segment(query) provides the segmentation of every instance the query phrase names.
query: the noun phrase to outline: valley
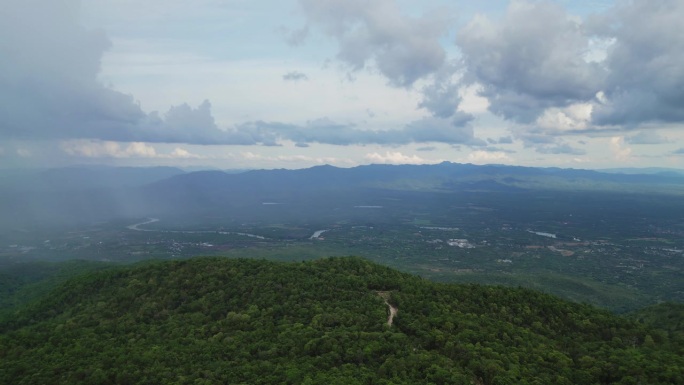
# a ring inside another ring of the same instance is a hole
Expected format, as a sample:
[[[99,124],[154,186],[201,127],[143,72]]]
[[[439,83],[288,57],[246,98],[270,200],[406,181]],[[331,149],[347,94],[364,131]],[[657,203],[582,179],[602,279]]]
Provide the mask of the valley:
[[[23,262],[79,259],[118,263],[129,263],[151,259],[174,259],[198,256],[218,256],[295,261],[331,256],[358,256],[436,281],[521,286],[549,292],[574,301],[591,303],[620,313],[663,301],[684,302],[684,282],[680,279],[684,264],[684,202],[675,187],[656,193],[614,191],[604,188],[581,189],[529,188],[484,185],[480,182],[475,189],[465,177],[460,186],[439,189],[431,188],[408,189],[396,185],[392,180],[407,180],[406,171],[397,166],[388,170],[400,175],[390,179],[380,176],[351,173],[344,188],[326,188],[335,178],[322,179],[313,169],[300,171],[314,175],[299,176],[301,188],[293,186],[290,191],[281,186],[254,191],[245,183],[230,188],[214,186],[213,192],[196,180],[194,187],[173,187],[185,189],[183,201],[176,210],[146,209],[150,216],[111,218],[96,222],[56,226],[51,225],[15,226],[0,237],[0,260],[4,264]],[[504,168],[504,175],[486,178],[503,180],[511,170]],[[385,178],[385,188],[377,188],[377,180]],[[276,174],[258,182],[281,178]],[[483,179],[481,172],[474,179]],[[370,184],[357,179],[371,180]]]
[[[684,194],[684,177],[612,176],[588,171],[443,164],[434,166],[367,166],[351,169],[323,168],[259,171],[231,174],[216,172],[183,173],[159,179],[151,172],[150,181],[126,188],[88,186],[88,178],[71,178],[84,184],[35,189],[36,182],[0,191],[8,199],[0,201],[6,215],[0,223],[0,382],[22,377],[24,383],[351,383],[453,383],[457,384],[546,383],[681,383],[683,334],[679,321],[684,301]]]

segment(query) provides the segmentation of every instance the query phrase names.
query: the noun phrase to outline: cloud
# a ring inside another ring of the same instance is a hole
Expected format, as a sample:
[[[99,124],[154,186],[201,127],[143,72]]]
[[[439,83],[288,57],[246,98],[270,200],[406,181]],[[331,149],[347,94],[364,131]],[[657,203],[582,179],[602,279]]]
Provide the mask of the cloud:
[[[304,81],[308,80],[308,76],[305,74],[297,71],[293,71],[287,73],[283,75],[283,80],[288,81],[292,81],[296,82],[300,81]]]
[[[33,156],[32,152],[29,150],[25,148],[17,148],[16,151],[16,153],[19,157],[24,158],[29,158]]]
[[[680,148],[680,149],[673,151],[672,154],[677,155],[684,155],[684,148]]]
[[[395,86],[410,86],[418,79],[428,76],[442,67],[446,54],[439,40],[445,33],[451,21],[450,16],[444,12],[436,12],[416,18],[403,14],[394,0],[378,0],[370,2],[363,0],[300,0],[300,4],[310,24],[320,27],[325,33],[336,41],[338,46],[337,58],[348,66],[352,72],[372,66],[378,70]]]
[[[512,154],[516,153],[516,151],[507,149],[499,148],[500,147],[487,146],[489,147],[484,147],[481,149],[482,151],[493,152],[500,152],[505,153]]]
[[[488,138],[486,139],[487,143],[492,144],[512,144],[513,142],[513,140],[511,136],[507,136],[503,137],[498,138],[500,139],[496,139]]]
[[[482,150],[478,150],[470,153],[467,158],[468,161],[475,164],[479,164],[497,162],[509,162],[512,160],[506,153],[502,152],[491,152]]]
[[[568,15],[560,5],[546,1],[534,2],[516,0],[511,2],[502,20],[493,21],[484,16],[477,16],[457,34],[457,43],[462,52],[465,69],[465,81],[482,85],[480,94],[488,99],[490,111],[507,119],[529,124],[542,114],[545,109],[552,107],[563,108],[578,102],[591,100],[604,84],[605,72],[599,64],[585,61],[584,54],[588,49],[589,40],[579,23]]]
[[[590,134],[599,130],[621,139],[609,146],[616,156],[629,157],[632,144],[663,144],[669,139],[645,128],[684,121],[684,26],[677,17],[684,13],[684,2],[672,0],[622,0],[603,14],[583,20],[567,14],[559,2],[514,0],[501,18],[476,17],[457,32],[456,47],[443,47],[455,20],[447,12],[418,15],[401,10],[406,3],[395,0],[300,0],[306,18],[304,28],[284,32],[292,44],[301,44],[312,31],[327,34],[338,61],[351,72],[367,70],[383,78],[374,77],[367,96],[381,83],[406,88],[409,107],[423,108],[424,119],[414,110],[410,119],[389,129],[386,123],[397,116],[379,102],[367,116],[341,120],[335,112],[326,112],[336,120],[320,119],[294,124],[257,116],[259,107],[230,116],[250,116],[246,122],[227,126],[216,124],[210,101],[185,103],[183,98],[156,112],[143,111],[136,98],[101,82],[100,64],[112,44],[103,31],[86,28],[79,21],[79,0],[5,0],[0,18],[0,142],[5,144],[4,156],[16,156],[9,143],[26,143],[32,152],[23,151],[22,156],[41,156],[28,142],[55,140],[72,144],[63,148],[76,156],[151,157],[195,157],[179,143],[277,146],[291,142],[301,148],[318,143],[344,146],[372,144],[390,146],[418,143],[423,150],[435,143],[480,147],[485,152],[503,152],[475,137],[474,124],[484,124],[478,131],[495,130],[492,116],[473,119],[485,109],[514,122],[512,136],[523,145],[546,154],[584,154],[584,146],[561,140],[562,135]],[[282,60],[270,74],[294,82],[308,79],[305,73],[282,68]],[[492,146],[513,143],[511,136],[499,138],[490,133]],[[119,70],[126,62],[118,59],[110,68],[119,68],[115,79],[133,72]],[[175,11],[180,15],[185,6],[174,1]],[[212,66],[208,77],[219,76],[220,70]],[[144,88],[136,76],[125,80]],[[314,82],[298,84],[316,92]],[[362,88],[344,89],[345,97]],[[178,146],[159,146],[155,144],[175,142]],[[284,82],[275,82],[278,87],[287,88]]]
[[[583,149],[574,147],[564,141],[561,136],[551,135],[537,129],[521,132],[516,135],[517,139],[521,139],[525,148],[534,148],[536,152],[544,154],[558,154],[585,155],[587,152]]]
[[[541,144],[542,145],[552,144],[556,143],[558,139],[555,137],[550,135],[537,132],[531,132],[530,131],[526,132],[518,133],[516,137],[521,140],[522,140],[525,147],[534,147]]]
[[[581,131],[586,130],[590,127],[591,115],[593,107],[590,103],[576,103],[563,108],[548,108],[536,119],[535,126],[549,132],[568,131]]]
[[[498,143],[501,144],[512,144],[513,142],[513,138],[512,140],[511,136],[504,136],[506,137],[501,137],[498,139]]]
[[[60,148],[69,155],[73,156],[89,158],[136,158],[159,159],[200,159],[202,157],[179,147],[175,148],[171,153],[165,154],[161,154],[152,146],[146,143],[138,142],[134,142],[123,145],[121,143],[110,141],[88,140],[69,140],[60,143]]]
[[[374,164],[434,164],[442,162],[441,160],[427,160],[416,155],[407,155],[397,152],[388,151],[383,154],[380,154],[376,152],[372,153],[366,154],[365,159],[370,162]]]
[[[621,161],[627,160],[631,157],[632,149],[625,146],[624,137],[611,137],[610,140],[610,149],[615,159]]]
[[[156,112],[145,114],[133,97],[104,86],[98,80],[102,55],[111,45],[102,31],[89,30],[81,26],[78,19],[80,2],[76,0],[8,0],[3,5],[3,11],[0,15],[0,124],[0,139],[95,139],[109,141],[190,143],[199,144],[252,144],[260,141],[235,131],[218,129],[211,114],[211,106],[207,100],[195,109],[184,103],[173,107],[162,117]]]
[[[625,142],[631,144],[663,144],[669,142],[668,138],[661,135],[654,131],[643,131],[631,136],[625,137]]]
[[[465,112],[457,112],[462,99],[462,92],[457,73],[460,66],[457,61],[447,61],[447,55],[440,42],[455,19],[449,12],[442,9],[425,14],[420,17],[413,17],[402,13],[396,0],[381,0],[369,2],[362,0],[299,0],[309,23],[318,27],[326,34],[336,40],[338,46],[337,59],[346,65],[350,70],[350,74],[365,68],[376,70],[386,78],[392,86],[411,88],[419,79],[430,81],[429,85],[422,85],[422,99],[418,106],[427,110],[435,118],[448,119]]]
[[[580,149],[573,147],[566,143],[560,143],[562,144],[557,144],[550,146],[537,146],[536,151],[540,153],[547,154],[560,154],[581,155],[585,155],[586,153],[585,149]]]
[[[419,103],[419,107],[424,108],[431,112],[433,116],[441,118],[449,118],[455,114],[462,99],[459,93],[459,85],[449,82],[436,82],[431,85],[424,87],[423,92],[423,100]]]
[[[173,150],[169,155],[170,158],[181,159],[199,159],[203,158],[202,156],[195,154],[193,154],[186,150],[178,147]]]
[[[155,112],[149,114],[139,125],[135,130],[129,130],[126,135],[119,136],[116,140],[125,141],[136,141],[170,143],[182,143],[208,145],[215,144],[249,145],[258,144],[270,145],[274,144],[271,139],[256,132],[243,131],[236,127],[222,129],[217,126],[211,112],[211,103],[206,100],[195,109],[186,103],[177,106],[173,106],[162,116]]]
[[[493,20],[485,16],[476,16],[458,32],[456,42],[462,53],[464,75],[462,83],[479,87],[479,95],[487,98],[490,111],[508,120],[528,124],[534,123],[536,128],[561,134],[605,130],[630,130],[646,123],[684,123],[684,72],[684,25],[678,16],[684,14],[684,2],[677,0],[642,0],[620,1],[600,14],[591,16],[583,20],[569,15],[559,4],[548,1],[513,0],[501,20]]]
[[[281,123],[260,121],[245,123],[234,128],[233,132],[239,132],[256,141],[263,143],[277,143],[284,140],[292,141],[301,145],[308,143],[316,143],[338,145],[373,144],[388,145],[397,145],[415,143],[429,143],[436,142],[454,144],[482,145],[484,142],[474,137],[473,128],[468,124],[472,118],[469,114],[458,113],[451,119],[425,118],[412,122],[399,129],[383,130],[358,129],[354,125],[337,123],[327,118],[313,120],[304,125],[294,125]]]
[[[298,29],[290,30],[286,28],[281,28],[281,30],[284,34],[286,43],[291,46],[298,46],[302,45],[309,35],[310,31],[308,25]]]
[[[3,3],[3,11],[0,15],[0,121],[0,137],[19,138],[59,138],[89,135],[94,136],[132,125],[145,115],[131,97],[103,86],[97,80],[101,57],[111,44],[102,31],[87,30],[78,24],[79,2],[74,0],[53,0],[49,1],[33,0],[8,0]]]
[[[148,145],[144,143],[136,142],[128,144],[124,152],[127,156],[134,157],[153,158],[157,156],[155,148]]]
[[[243,160],[247,160],[251,162],[261,162],[265,161],[272,162],[305,163],[322,164],[351,164],[355,163],[348,159],[331,157],[313,157],[302,155],[290,155],[268,156],[247,151],[240,154],[240,156]]]
[[[433,146],[426,146],[422,147],[416,148],[416,151],[425,152],[431,152],[437,150],[437,147]]]
[[[80,3],[76,0],[10,0],[0,17],[0,36],[5,37],[0,45],[0,118],[0,139],[40,139],[68,141],[83,140],[88,144],[79,148],[67,147],[68,151],[83,154],[107,154],[111,156],[154,156],[138,152],[144,148],[115,146],[111,143],[171,143],[275,146],[284,140],[290,140],[302,146],[312,143],[343,144],[396,144],[442,142],[453,144],[474,142],[472,127],[467,126],[472,116],[461,112],[448,113],[449,119],[424,119],[395,130],[361,130],[349,124],[339,124],[324,120],[314,120],[304,125],[257,121],[219,128],[213,117],[211,103],[207,100],[197,106],[182,103],[171,107],[165,112],[144,112],[133,97],[104,86],[98,79],[101,58],[111,44],[103,32],[89,30],[81,26],[78,17]],[[350,60],[356,42],[374,51],[363,58],[362,65],[372,60],[393,83],[407,85],[442,65],[444,53],[438,41],[443,29],[433,16],[414,18],[402,15],[395,4],[388,0],[373,2],[371,6],[360,0],[348,2],[327,0],[318,2],[302,1],[309,17],[340,40],[341,56]],[[307,75],[296,71],[283,75],[286,80],[303,80]]]
[[[131,157],[142,158],[153,158],[157,156],[156,151],[154,148],[144,143],[138,142],[130,143],[127,147],[122,147],[119,143],[110,141],[75,140],[62,142],[60,146],[63,151],[68,154],[74,156],[93,158],[111,157],[112,158],[127,158]]]
[[[609,72],[603,92],[605,96],[604,103],[598,103],[592,115],[594,123],[601,125],[624,125],[633,126],[646,122],[684,122],[684,65],[684,25],[681,21],[681,17],[684,13],[684,3],[680,0],[633,0],[619,2],[611,12],[589,19],[586,27],[598,35],[612,40],[604,63]]]
[[[474,114],[484,114],[489,110],[490,104],[487,98],[481,96],[482,88],[480,84],[464,84],[460,81],[461,85],[460,92],[461,98],[458,109],[462,111]]]
[[[472,116],[461,112],[455,112],[453,119],[425,118],[412,122],[403,129],[402,133],[405,138],[406,142],[424,143],[431,142],[438,142],[452,144],[471,144],[480,145],[482,141],[475,138],[472,128],[466,124],[472,120]]]

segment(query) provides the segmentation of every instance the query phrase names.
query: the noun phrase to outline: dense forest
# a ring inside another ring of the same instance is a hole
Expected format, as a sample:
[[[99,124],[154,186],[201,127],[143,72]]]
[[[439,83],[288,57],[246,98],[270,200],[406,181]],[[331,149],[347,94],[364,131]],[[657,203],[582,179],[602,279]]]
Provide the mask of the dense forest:
[[[435,283],[360,259],[350,257],[286,263],[243,259],[203,258],[165,262],[152,262],[91,272],[64,281],[48,293],[13,308],[0,318],[0,384],[217,384],[573,384],[684,384],[684,347],[680,322],[681,306],[663,304],[624,318],[591,306],[564,301],[552,296],[526,289]],[[389,325],[390,305],[399,311]]]

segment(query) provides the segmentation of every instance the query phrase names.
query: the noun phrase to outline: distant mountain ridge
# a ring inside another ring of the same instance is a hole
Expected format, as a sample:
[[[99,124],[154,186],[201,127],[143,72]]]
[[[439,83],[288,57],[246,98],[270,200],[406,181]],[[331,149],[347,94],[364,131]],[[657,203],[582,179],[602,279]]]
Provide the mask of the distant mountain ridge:
[[[289,218],[306,205],[326,210],[335,202],[356,200],[355,205],[369,205],[363,200],[373,200],[375,206],[382,196],[410,193],[499,192],[519,193],[527,190],[572,191],[606,191],[684,194],[684,176],[675,173],[635,174],[609,173],[590,170],[493,165],[478,165],[445,162],[434,165],[368,165],[346,168],[325,165],[302,169],[255,170],[238,173],[219,171],[202,171],[188,172],[170,167],[135,168],[131,167],[76,167],[56,169],[20,175],[11,175],[0,178],[0,208],[9,227],[24,223],[49,224],[102,221],[114,218],[176,215],[181,216],[214,213],[228,216],[238,213],[244,218],[262,215],[264,219],[275,210],[263,211],[259,206],[264,202],[296,203],[300,205],[279,208],[284,212],[289,210]]]
[[[667,176],[684,176],[684,170],[680,169],[667,168],[655,167],[649,167],[645,168],[618,168],[600,169],[596,171],[607,173],[636,174],[657,174]]]
[[[525,187],[525,182],[531,182],[520,178],[554,178],[567,181],[583,180],[601,183],[656,184],[684,185],[684,175],[672,174],[630,174],[606,173],[592,170],[530,167],[497,165],[478,165],[444,162],[434,165],[366,165],[349,168],[339,168],[327,165],[295,170],[278,169],[274,170],[256,170],[233,174],[217,171],[202,171],[173,176],[167,179],[154,183],[153,187],[168,188],[187,186],[202,186],[237,191],[258,191],[271,188],[286,189],[327,188],[383,188],[392,187],[391,183],[400,181],[413,180],[437,190],[445,188],[450,189],[460,182],[465,184],[487,180],[495,180],[500,186],[506,185],[518,188]],[[533,184],[529,187],[539,187]]]

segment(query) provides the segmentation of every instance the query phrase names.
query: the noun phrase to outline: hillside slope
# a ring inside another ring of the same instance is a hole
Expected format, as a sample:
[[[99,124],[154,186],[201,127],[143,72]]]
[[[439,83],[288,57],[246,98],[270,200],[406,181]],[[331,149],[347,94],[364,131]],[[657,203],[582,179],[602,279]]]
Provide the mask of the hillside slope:
[[[572,304],[531,290],[434,283],[356,258],[336,258],[298,263],[203,258],[190,260],[158,263],[95,273],[71,280],[40,301],[0,321],[0,383],[27,384],[148,384],[152,383],[319,384],[612,384],[671,384],[684,382],[684,358],[675,354],[667,335],[587,305]],[[387,325],[389,310],[384,297],[399,310],[391,326]]]

